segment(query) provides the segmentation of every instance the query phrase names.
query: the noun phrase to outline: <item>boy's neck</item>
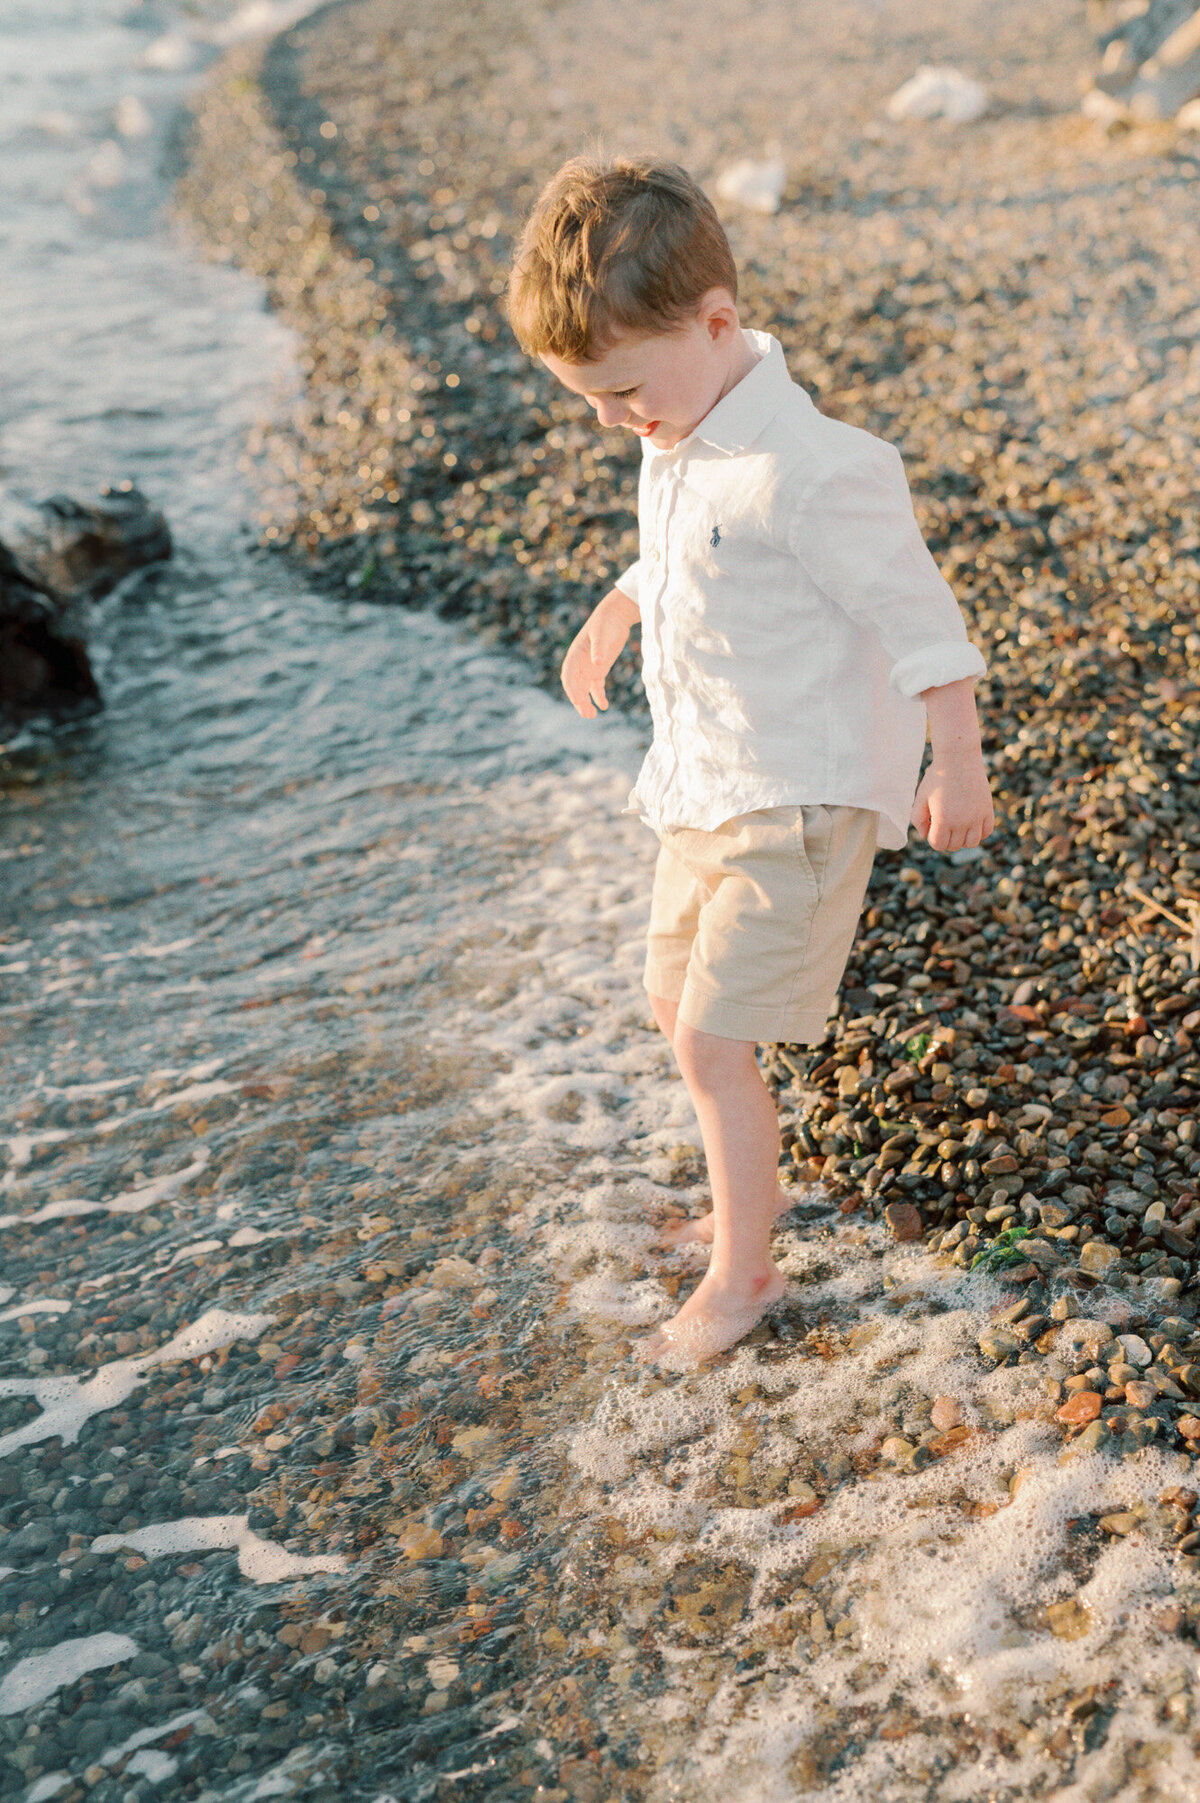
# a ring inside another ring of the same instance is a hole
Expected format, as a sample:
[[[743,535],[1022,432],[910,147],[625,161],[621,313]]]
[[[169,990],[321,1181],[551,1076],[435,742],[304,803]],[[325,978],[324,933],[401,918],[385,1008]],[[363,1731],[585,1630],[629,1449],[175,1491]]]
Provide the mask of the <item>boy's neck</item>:
[[[730,365],[725,382],[717,399],[719,403],[750,371],[761,359],[759,353],[754,350],[744,331],[740,329],[732,352]]]

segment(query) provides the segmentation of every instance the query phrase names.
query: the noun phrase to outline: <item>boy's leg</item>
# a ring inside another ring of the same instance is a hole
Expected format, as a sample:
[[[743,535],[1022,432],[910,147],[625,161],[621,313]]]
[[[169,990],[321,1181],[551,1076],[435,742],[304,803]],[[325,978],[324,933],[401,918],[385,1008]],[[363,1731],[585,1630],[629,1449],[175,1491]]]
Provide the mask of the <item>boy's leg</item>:
[[[715,1216],[712,1210],[702,1216],[687,1220],[677,1225],[669,1224],[659,1236],[659,1243],[673,1248],[692,1243],[712,1245],[715,1231]],[[650,995],[648,999],[656,1021],[674,1051],[677,1026],[677,1004],[663,997]],[[773,1218],[787,1212],[793,1204],[793,1198],[784,1190],[776,1175],[775,1198]],[[778,1163],[778,1140],[775,1157]]]
[[[725,1039],[676,1022],[673,1048],[699,1120],[712,1188],[714,1225],[713,1254],[707,1273],[680,1311],[640,1345],[644,1357],[692,1364],[734,1345],[784,1293],[786,1280],[770,1258],[771,1227],[777,1208],[777,1176],[780,1141],[776,1108],[757,1067],[755,1042]]]

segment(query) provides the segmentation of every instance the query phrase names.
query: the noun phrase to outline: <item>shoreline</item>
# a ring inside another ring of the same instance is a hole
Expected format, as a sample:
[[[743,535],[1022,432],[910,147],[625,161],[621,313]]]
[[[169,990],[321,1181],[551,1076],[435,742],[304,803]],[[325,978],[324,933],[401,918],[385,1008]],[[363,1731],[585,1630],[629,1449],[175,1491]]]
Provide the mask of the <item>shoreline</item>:
[[[1052,96],[1071,31],[1017,6],[990,76],[1000,110],[968,131],[880,126],[874,88],[838,115],[835,61],[805,99],[818,123],[773,218],[728,215],[750,322],[775,331],[818,404],[901,444],[923,529],[990,664],[976,691],[999,824],[977,856],[949,859],[917,841],[877,859],[837,1016],[821,1046],[764,1051],[794,1181],[821,1184],[841,1212],[839,1232],[921,1239],[953,1282],[980,1257],[1005,1289],[976,1345],[990,1384],[1038,1383],[1035,1419],[1060,1438],[1059,1464],[1105,1452],[1097,1466],[1142,1483],[1151,1455],[1200,1489],[1199,1227],[1200,965],[1187,927],[1200,885],[1195,743],[1200,720],[1200,637],[1189,626],[1200,526],[1185,480],[1196,450],[1181,298],[1200,277],[1200,255],[1179,234],[1199,162],[1162,133],[1109,143]],[[249,446],[247,474],[261,480],[263,541],[302,559],[333,592],[430,608],[522,656],[536,681],[554,690],[564,645],[600,587],[632,552],[636,446],[598,437],[511,345],[495,302],[511,231],[566,139],[603,123],[602,110],[547,108],[532,135],[509,136],[528,96],[579,95],[601,10],[576,2],[540,16],[538,40],[499,2],[434,24],[382,0],[343,0],[275,41],[228,57],[202,94],[180,200],[213,252],[254,269],[300,340],[307,387],[295,414]],[[857,1476],[937,1470],[971,1436],[899,1419],[879,1448],[807,1474],[787,1523],[846,1502]],[[703,70],[670,0],[634,85],[663,81],[658,143]],[[717,76],[712,126],[676,149],[707,181],[731,153],[725,103],[746,67]],[[1200,1557],[1189,1549],[1172,1568],[1172,1637],[1197,1637]],[[932,48],[929,6],[873,78],[879,91]],[[597,1484],[570,1504],[624,1546],[619,1488]],[[610,688],[617,709],[646,721],[632,656]],[[858,1342],[808,1330],[820,1359],[857,1355]],[[795,1772],[810,1788],[835,1768],[833,1744]],[[1157,1382],[1123,1363],[1117,1333],[1136,1340]],[[1096,1507],[1098,1548],[1134,1529]],[[960,55],[987,24],[976,11],[953,25]],[[1056,1602],[1049,1633],[1072,1640],[1079,1614]],[[1162,1497],[1136,1529],[1168,1532]],[[699,1181],[695,1148],[679,1147],[681,1179]],[[765,118],[743,123],[748,146],[765,140]],[[589,1773],[575,1769],[569,1794],[589,1797]],[[747,1480],[740,1508],[772,1494]],[[818,253],[829,281],[801,282]],[[811,1656],[829,1630],[815,1608]],[[927,1300],[896,1285],[897,1308]]]

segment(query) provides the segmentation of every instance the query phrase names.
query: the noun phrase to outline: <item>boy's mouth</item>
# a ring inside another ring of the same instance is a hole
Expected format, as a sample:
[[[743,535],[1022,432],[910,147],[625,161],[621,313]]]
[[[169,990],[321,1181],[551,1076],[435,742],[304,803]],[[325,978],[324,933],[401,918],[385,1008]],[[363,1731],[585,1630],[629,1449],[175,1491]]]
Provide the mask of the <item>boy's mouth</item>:
[[[661,425],[661,421],[656,420],[641,426],[631,426],[630,428],[636,435],[645,437],[653,433]]]

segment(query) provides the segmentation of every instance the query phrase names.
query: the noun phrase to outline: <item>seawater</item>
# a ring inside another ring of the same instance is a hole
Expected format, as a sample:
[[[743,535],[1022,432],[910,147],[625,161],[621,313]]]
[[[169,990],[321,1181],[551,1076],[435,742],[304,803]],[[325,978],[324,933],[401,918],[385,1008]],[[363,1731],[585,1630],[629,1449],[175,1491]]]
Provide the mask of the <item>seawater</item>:
[[[56,1699],[146,1649],[178,1664],[240,1633],[243,1653],[186,1696],[104,1751],[112,1795],[437,1797],[448,1795],[778,1800],[1199,1797],[1190,1738],[1163,1700],[1197,1685],[1196,1649],[1166,1628],[1174,1581],[1168,1554],[1146,1539],[1080,1542],[1079,1519],[1154,1498],[1188,1475],[1165,1453],[1064,1463],[1033,1372],[989,1369],[974,1344],[1002,1292],[833,1211],[818,1185],[799,1190],[777,1252],[791,1281],[792,1329],[761,1332],[711,1370],[678,1378],[634,1368],[626,1347],[698,1275],[693,1255],[656,1255],[653,1227],[669,1206],[703,1206],[694,1119],[637,987],[653,842],[621,809],[642,746],[615,718],[591,725],[434,618],[324,597],[254,546],[237,461],[247,429],[296,390],[292,343],[247,277],[199,262],[166,230],[163,164],[187,88],[222,42],[299,17],[303,6],[14,5],[6,2],[0,216],[10,301],[1,315],[0,474],[31,493],[130,478],[169,516],[179,548],[172,566],[133,579],[95,610],[93,644],[107,707],[81,724],[20,732],[0,752],[0,1016],[1,1452],[31,1492],[70,1499],[150,1446],[180,1450],[217,1499],[206,1514],[143,1508],[80,1537],[98,1558],[132,1551],[156,1573],[194,1556],[121,1634],[71,1628],[75,1589],[25,1554],[0,1576],[0,1612],[37,1593],[37,1645],[5,1650],[0,1716],[57,1734]],[[870,1460],[881,1439],[942,1394],[958,1400],[966,1433],[953,1457],[906,1476]],[[312,1619],[349,1655],[273,1666],[279,1623]],[[143,1430],[132,1406],[164,1366],[195,1378],[197,1396]],[[252,1351],[276,1333],[307,1348],[295,1375]],[[268,1694],[292,1699],[282,1747],[255,1727]],[[68,1794],[85,1761],[33,1774],[28,1795]],[[314,1478],[314,1422],[351,1430]],[[77,1357],[77,1344],[117,1327],[139,1348]],[[1073,1596],[1082,1632],[1049,1633],[1044,1607]],[[201,1761],[185,1736],[206,1715],[216,1730]],[[508,1498],[516,1537],[496,1540],[495,1497]],[[1051,1758],[1044,1730],[1062,1719],[1067,1740]]]

